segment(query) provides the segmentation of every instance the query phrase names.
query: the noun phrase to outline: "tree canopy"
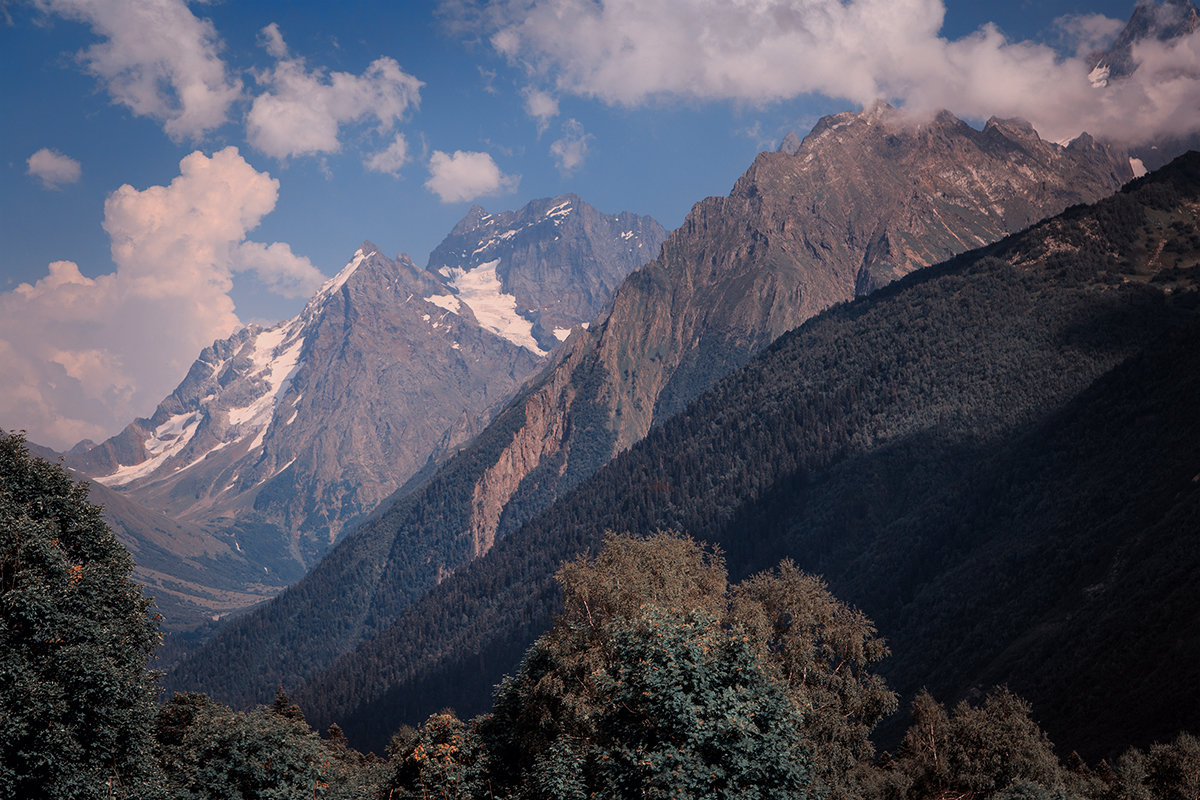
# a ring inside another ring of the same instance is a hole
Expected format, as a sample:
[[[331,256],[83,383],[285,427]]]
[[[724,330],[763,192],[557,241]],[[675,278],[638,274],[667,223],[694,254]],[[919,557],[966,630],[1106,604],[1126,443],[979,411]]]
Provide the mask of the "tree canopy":
[[[0,434],[0,798],[156,797],[158,776],[152,754],[155,678],[146,665],[159,637],[149,601],[130,579],[132,560],[101,518],[101,509],[87,501],[87,485],[76,483],[64,468],[31,455],[21,434]]]

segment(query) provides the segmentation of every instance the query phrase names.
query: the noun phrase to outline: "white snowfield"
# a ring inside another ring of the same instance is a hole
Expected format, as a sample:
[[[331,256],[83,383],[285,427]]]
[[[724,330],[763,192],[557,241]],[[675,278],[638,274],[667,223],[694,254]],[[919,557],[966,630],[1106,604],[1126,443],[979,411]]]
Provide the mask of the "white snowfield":
[[[482,327],[540,356],[546,355],[548,351],[541,349],[532,334],[533,323],[521,316],[518,311],[516,297],[504,292],[496,271],[501,259],[494,259],[474,267],[468,271],[455,267],[442,267],[439,272],[456,292],[456,299],[470,308],[476,319]],[[446,309],[457,313],[459,309],[451,306],[444,295],[425,298]]]
[[[130,466],[123,466],[109,475],[94,479],[103,484],[109,486],[120,486],[151,473],[173,456],[182,450],[191,439],[202,419],[202,412],[194,411],[171,417],[155,429],[151,438],[146,441],[145,446],[146,451],[151,457],[139,464]]]

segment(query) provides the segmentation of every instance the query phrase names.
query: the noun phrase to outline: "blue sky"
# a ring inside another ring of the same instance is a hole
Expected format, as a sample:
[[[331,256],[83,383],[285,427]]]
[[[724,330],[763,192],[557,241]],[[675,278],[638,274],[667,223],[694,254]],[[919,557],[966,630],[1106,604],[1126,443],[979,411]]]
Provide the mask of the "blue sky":
[[[1197,97],[1193,69],[1182,84],[1109,93],[1100,104],[1086,78],[1088,53],[1111,37],[1133,10],[1131,0],[980,3],[933,0],[456,0],[437,2],[185,2],[181,0],[0,0],[0,59],[3,63],[0,319],[0,424],[54,446],[110,435],[172,390],[202,346],[245,322],[273,322],[296,313],[320,281],[338,271],[364,239],[425,265],[429,252],[474,202],[493,210],[519,207],[531,199],[574,191],[602,210],[650,214],[673,229],[698,199],[727,191],[760,150],[774,148],[790,129],[803,135],[822,114],[858,109],[878,97],[919,112],[944,106],[977,123],[993,115],[1029,117],[1046,138],[1071,138],[1083,126],[1112,138],[1149,138],[1194,122],[1175,113],[1181,97]],[[1195,52],[1168,55],[1195,66]]]

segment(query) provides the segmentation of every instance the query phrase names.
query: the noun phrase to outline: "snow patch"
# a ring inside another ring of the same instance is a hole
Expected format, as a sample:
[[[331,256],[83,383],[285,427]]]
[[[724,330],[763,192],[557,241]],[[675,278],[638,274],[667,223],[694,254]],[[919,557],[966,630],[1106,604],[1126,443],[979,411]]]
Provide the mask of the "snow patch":
[[[571,333],[572,328],[556,328],[552,330],[554,335],[559,341],[565,341]]]
[[[546,212],[544,216],[547,218],[564,217],[570,213],[573,209],[571,206],[571,201],[567,200],[553,207]]]
[[[1135,178],[1139,178],[1149,173],[1143,162],[1139,159],[1130,157],[1129,162]]]
[[[633,237],[634,235],[633,231],[627,231],[620,234],[620,238],[627,241]]]
[[[443,267],[441,271],[458,293],[458,299],[469,307],[482,327],[542,357],[548,353],[539,347],[532,334],[533,323],[519,315],[515,296],[504,293],[496,271],[501,259],[494,259],[467,271],[456,268]]]
[[[425,300],[451,312],[456,313],[460,312],[461,304],[459,298],[451,294],[445,295],[435,295],[425,298]]]
[[[202,414],[197,411],[173,416],[156,428],[152,436],[143,446],[151,457],[137,465],[123,466],[109,475],[95,479],[106,486],[121,486],[153,472],[167,460],[181,451],[192,438],[202,419]]]
[[[254,367],[253,376],[267,383],[265,391],[247,406],[227,410],[227,418],[230,424],[244,427],[257,433],[249,449],[254,450],[262,444],[276,406],[288,387],[293,376],[301,365],[300,355],[304,342],[303,336],[290,336],[297,331],[294,321],[260,333],[253,343],[255,349],[251,357]]]
[[[1107,86],[1110,74],[1110,67],[1100,64],[1098,64],[1087,76],[1090,83],[1093,88],[1103,88]]]

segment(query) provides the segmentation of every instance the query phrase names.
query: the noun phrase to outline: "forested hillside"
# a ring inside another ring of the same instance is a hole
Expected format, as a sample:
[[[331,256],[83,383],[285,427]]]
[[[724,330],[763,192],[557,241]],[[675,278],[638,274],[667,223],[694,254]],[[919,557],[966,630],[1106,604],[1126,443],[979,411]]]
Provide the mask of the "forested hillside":
[[[867,298],[833,309],[780,341],[468,568],[446,579],[393,625],[304,688],[302,695],[318,719],[338,719],[358,742],[379,746],[399,719],[415,720],[448,703],[466,715],[487,706],[491,686],[546,624],[556,602],[550,576],[557,563],[597,544],[605,530],[677,528],[725,547],[733,578],[791,556],[807,571],[825,574],[836,594],[863,609],[904,652],[881,667],[904,695],[925,685],[947,699],[1002,680],[1030,697],[1058,743],[1094,754],[1186,728],[1200,726],[1194,715],[1200,644],[1194,637],[1196,556],[1187,545],[1196,527],[1199,429],[1193,415],[1197,370],[1196,280],[1200,261],[1200,156],[1191,154],[1091,208],[1078,207],[1027,232],[911,276]]]

